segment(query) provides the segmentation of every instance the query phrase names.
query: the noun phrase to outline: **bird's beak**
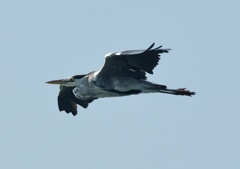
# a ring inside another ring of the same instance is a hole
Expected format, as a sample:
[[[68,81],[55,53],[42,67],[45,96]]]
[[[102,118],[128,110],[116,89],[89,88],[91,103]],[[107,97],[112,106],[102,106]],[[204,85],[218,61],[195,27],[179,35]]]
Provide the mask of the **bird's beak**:
[[[61,80],[54,80],[46,82],[46,83],[51,84],[57,84],[61,85],[62,84],[66,84],[68,81],[64,79],[59,79]]]

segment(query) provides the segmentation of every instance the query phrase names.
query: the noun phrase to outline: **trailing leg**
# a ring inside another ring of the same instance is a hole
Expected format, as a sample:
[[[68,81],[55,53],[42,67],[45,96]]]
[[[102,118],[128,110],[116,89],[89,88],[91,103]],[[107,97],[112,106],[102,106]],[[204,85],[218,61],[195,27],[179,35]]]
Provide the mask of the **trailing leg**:
[[[169,89],[165,88],[167,89],[159,90],[159,92],[169,94],[179,95],[186,96],[190,96],[195,95],[195,92],[192,92],[188,90],[186,90],[186,88],[173,89]]]

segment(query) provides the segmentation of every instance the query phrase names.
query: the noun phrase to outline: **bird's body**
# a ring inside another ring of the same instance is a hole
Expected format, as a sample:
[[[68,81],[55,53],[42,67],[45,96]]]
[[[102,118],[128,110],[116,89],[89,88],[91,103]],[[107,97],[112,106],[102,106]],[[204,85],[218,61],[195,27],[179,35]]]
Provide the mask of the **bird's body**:
[[[154,84],[147,81],[126,76],[118,76],[110,77],[107,79],[102,79],[104,80],[98,78],[98,72],[93,72],[89,74],[78,80],[76,86],[73,90],[74,95],[78,98],[84,100],[101,98],[108,97],[124,96],[126,95],[142,93],[149,93],[158,92],[162,89],[166,89],[166,86]]]
[[[154,45],[153,43],[147,50],[129,50],[107,54],[105,57],[105,63],[103,67],[98,71],[91,72],[85,75],[76,75],[66,79],[60,80],[56,80],[47,82],[53,84],[60,84],[60,90],[58,98],[59,111],[65,110],[68,114],[70,111],[73,115],[77,115],[77,109],[76,104],[78,104],[87,109],[89,103],[96,99],[100,98],[109,97],[116,97],[142,93],[165,93],[179,95],[186,95],[190,96],[196,93],[183,89],[167,89],[166,85],[155,84],[151,82],[147,81],[146,73],[153,74],[153,68],[157,65],[160,58],[160,53],[168,53],[169,49],[162,49],[161,46],[154,49],[152,49]]]

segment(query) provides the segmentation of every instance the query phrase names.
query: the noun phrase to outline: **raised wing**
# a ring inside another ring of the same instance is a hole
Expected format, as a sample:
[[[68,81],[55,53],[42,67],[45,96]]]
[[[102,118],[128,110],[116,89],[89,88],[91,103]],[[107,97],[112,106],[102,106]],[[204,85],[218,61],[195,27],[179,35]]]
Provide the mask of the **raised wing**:
[[[134,77],[138,79],[146,79],[146,72],[152,74],[153,74],[153,69],[157,66],[160,59],[160,54],[163,53],[169,53],[167,52],[171,49],[164,49],[160,48],[163,46],[156,47],[158,48],[153,48],[154,44],[154,42],[148,49],[144,50],[129,50],[118,52],[107,54],[105,57],[105,61],[104,65],[98,74],[98,78],[105,78],[116,75],[124,75]]]
[[[93,100],[82,100],[75,97],[72,91],[75,87],[70,87],[60,86],[60,91],[58,97],[58,103],[59,111],[65,111],[67,113],[72,113],[74,116],[77,115],[77,104],[83,107],[83,108],[87,108],[88,106]]]

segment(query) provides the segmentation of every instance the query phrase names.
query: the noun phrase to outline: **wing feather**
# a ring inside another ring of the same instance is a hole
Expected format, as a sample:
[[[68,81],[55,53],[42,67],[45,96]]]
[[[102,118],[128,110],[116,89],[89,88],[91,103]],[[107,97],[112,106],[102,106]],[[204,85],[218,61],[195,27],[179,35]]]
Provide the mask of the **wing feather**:
[[[146,79],[146,72],[152,74],[153,74],[153,69],[157,66],[160,59],[160,54],[163,53],[169,53],[167,52],[171,49],[162,49],[161,46],[154,48],[154,42],[150,47],[145,50],[128,50],[120,52],[111,53],[106,55],[104,65],[98,74],[98,77],[106,78],[107,77],[121,74],[126,75],[137,78],[138,79]]]
[[[68,87],[60,86],[60,91],[58,97],[58,103],[59,111],[66,111],[64,112],[69,113],[71,112],[74,116],[77,115],[77,104],[83,107],[83,108],[87,108],[89,104],[90,103],[95,99],[89,100],[82,100],[75,97],[72,91],[75,88],[73,87]]]

